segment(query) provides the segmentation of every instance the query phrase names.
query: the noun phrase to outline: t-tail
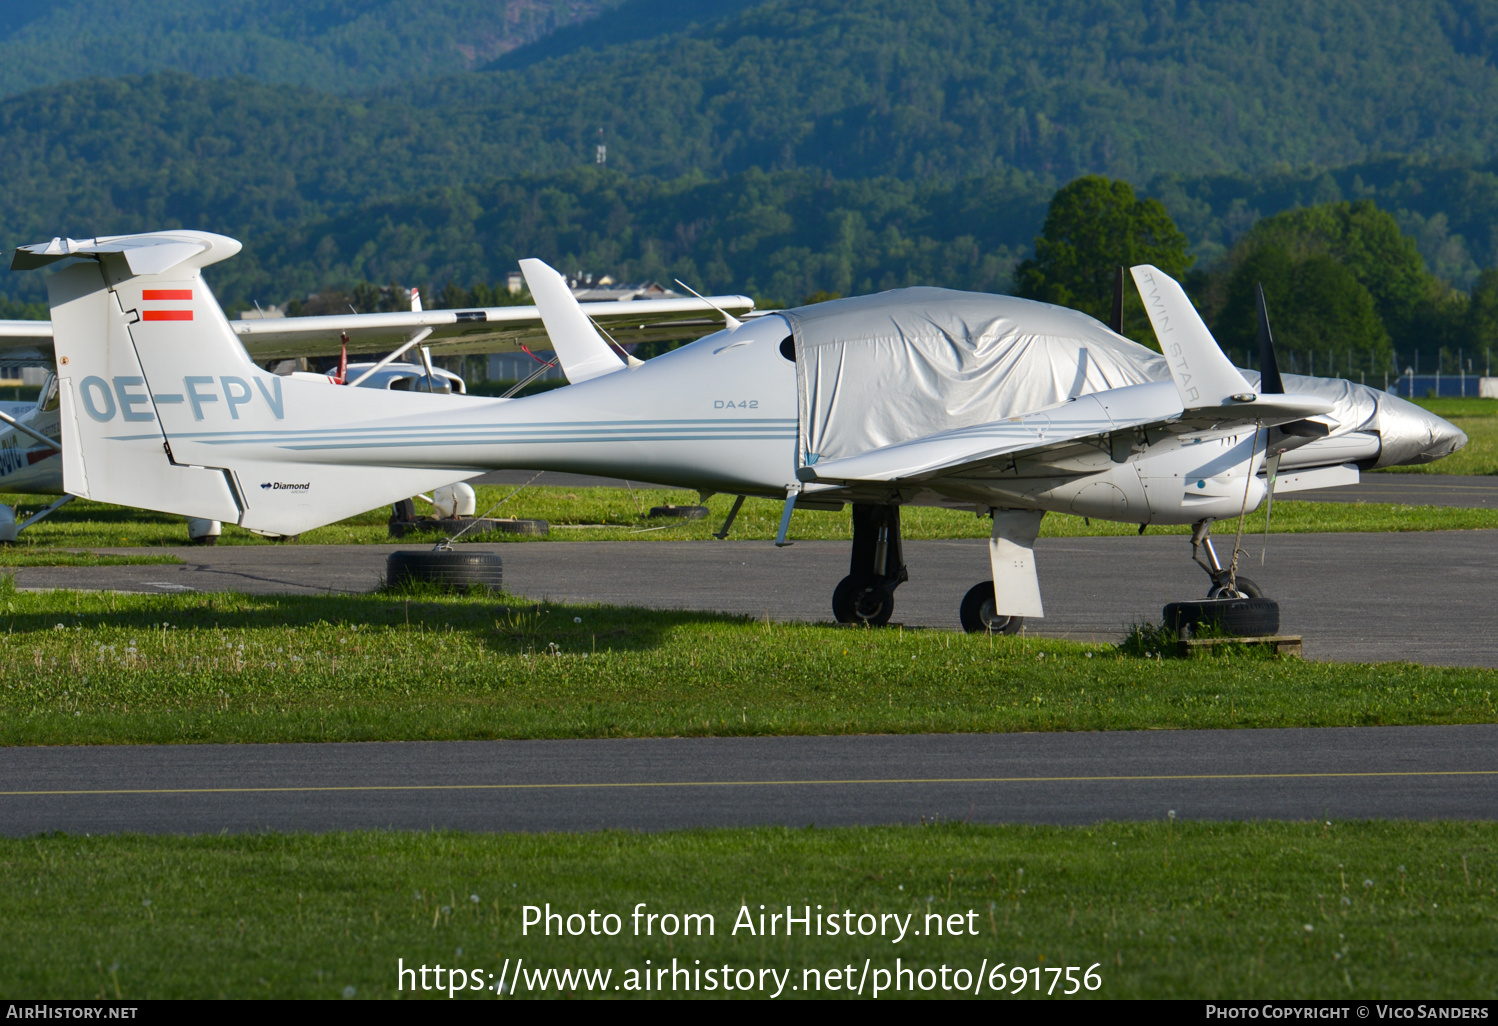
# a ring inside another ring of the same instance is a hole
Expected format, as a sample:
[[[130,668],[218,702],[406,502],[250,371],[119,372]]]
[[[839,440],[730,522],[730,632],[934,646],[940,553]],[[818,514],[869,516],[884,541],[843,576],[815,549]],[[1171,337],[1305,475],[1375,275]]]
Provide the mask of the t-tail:
[[[70,258],[83,258],[51,276],[49,286],[60,388],[65,489],[72,494],[105,502],[228,522],[267,534],[293,534],[476,474],[468,467],[371,467],[358,465],[356,436],[360,423],[432,423],[452,409],[453,397],[342,387],[272,375],[252,363],[202,277],[202,268],[235,255],[241,247],[234,239],[197,231],[174,231],[22,247],[12,268],[27,269]],[[327,444],[346,436],[346,447]],[[315,441],[315,452],[298,447]]]

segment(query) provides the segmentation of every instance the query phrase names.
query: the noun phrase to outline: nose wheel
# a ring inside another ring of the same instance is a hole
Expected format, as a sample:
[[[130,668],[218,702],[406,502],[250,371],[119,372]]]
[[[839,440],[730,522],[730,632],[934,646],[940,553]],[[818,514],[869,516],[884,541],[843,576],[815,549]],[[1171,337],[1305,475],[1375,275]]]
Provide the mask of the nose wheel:
[[[1193,558],[1209,575],[1211,583],[1206,600],[1174,602],[1163,607],[1166,626],[1184,637],[1192,636],[1202,627],[1211,626],[1230,636],[1275,635],[1279,630],[1279,608],[1276,601],[1264,597],[1258,585],[1250,579],[1236,574],[1236,557],[1230,566],[1224,567],[1214,549],[1209,535],[1212,519],[1206,519],[1195,524],[1192,537]]]
[[[835,588],[832,598],[833,616],[840,623],[882,626],[888,623],[893,613],[895,589],[909,577],[903,559],[898,506],[855,503],[852,509],[853,539],[849,573]]]
[[[1255,582],[1246,577],[1237,574],[1232,567],[1224,567],[1215,551],[1210,535],[1213,519],[1205,519],[1193,525],[1192,543],[1193,559],[1208,575],[1212,581],[1206,598],[1263,598],[1263,591]]]
[[[1023,617],[997,614],[994,585],[992,581],[985,581],[976,585],[967,592],[960,605],[960,618],[963,629],[968,633],[1002,634],[1011,635],[1017,633],[1023,625]]]

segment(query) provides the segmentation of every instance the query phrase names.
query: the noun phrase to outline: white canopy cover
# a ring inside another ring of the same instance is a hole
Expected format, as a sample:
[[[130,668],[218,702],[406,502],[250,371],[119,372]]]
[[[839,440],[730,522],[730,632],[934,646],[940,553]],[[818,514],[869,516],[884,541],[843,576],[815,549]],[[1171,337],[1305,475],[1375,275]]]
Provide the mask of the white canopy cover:
[[[1171,378],[1163,356],[1116,334],[1086,313],[1007,296],[917,286],[778,312],[791,324],[795,339],[803,465],[851,456],[940,432],[1028,414],[1088,393]]]

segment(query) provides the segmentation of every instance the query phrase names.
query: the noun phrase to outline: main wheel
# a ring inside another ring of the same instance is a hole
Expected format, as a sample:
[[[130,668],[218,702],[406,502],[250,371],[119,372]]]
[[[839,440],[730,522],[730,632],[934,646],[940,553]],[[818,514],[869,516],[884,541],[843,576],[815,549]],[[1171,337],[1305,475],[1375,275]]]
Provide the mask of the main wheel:
[[[997,613],[993,581],[986,581],[972,587],[963,598],[960,608],[960,619],[964,630],[969,633],[1016,634],[1024,623],[1021,616],[1005,616]]]
[[[678,506],[669,504],[652,507],[648,514],[648,518],[672,518],[693,520],[705,518],[709,512],[709,508],[701,505],[686,505]]]
[[[423,550],[393,552],[387,559],[387,586],[396,587],[417,582],[435,584],[446,589],[465,591],[474,586],[480,586],[496,591],[502,588],[502,562],[500,556],[492,552],[472,551]]]
[[[1280,626],[1279,607],[1275,600],[1259,597],[1221,597],[1204,600],[1172,603],[1165,606],[1163,612],[1165,626],[1184,636],[1194,633],[1202,626],[1212,626],[1230,636],[1261,636],[1277,634]]]
[[[1255,582],[1248,578],[1241,576],[1235,577],[1236,593],[1227,588],[1214,585],[1208,590],[1208,599],[1227,598],[1264,598],[1263,591]]]
[[[850,575],[839,582],[833,593],[832,603],[835,619],[841,623],[860,623],[872,626],[883,626],[890,620],[895,602],[892,589],[876,581]]]

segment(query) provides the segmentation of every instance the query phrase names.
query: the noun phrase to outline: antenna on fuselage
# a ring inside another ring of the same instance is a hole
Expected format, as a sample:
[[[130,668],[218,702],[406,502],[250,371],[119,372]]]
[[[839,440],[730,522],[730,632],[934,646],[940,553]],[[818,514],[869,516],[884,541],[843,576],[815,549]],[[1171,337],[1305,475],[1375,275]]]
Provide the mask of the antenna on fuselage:
[[[730,331],[741,326],[743,322],[723,310],[679,279],[674,279],[676,283],[696,297],[706,303],[724,317],[726,328]]]

